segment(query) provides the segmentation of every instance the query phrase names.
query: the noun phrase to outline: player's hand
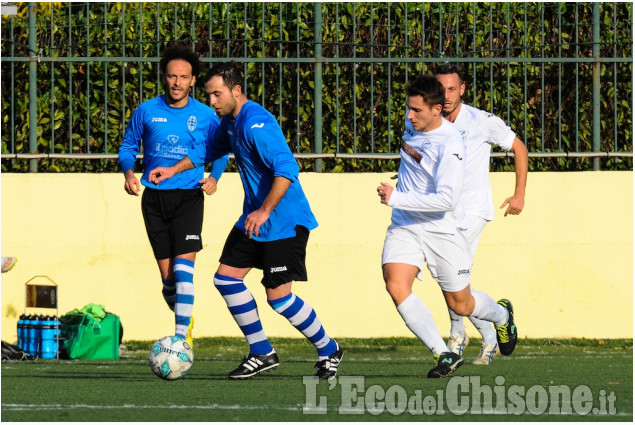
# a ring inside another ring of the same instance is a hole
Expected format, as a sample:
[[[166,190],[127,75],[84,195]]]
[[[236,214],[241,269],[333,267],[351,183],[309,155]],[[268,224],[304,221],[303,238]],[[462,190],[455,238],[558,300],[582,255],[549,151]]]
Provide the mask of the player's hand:
[[[130,171],[125,173],[125,181],[124,188],[127,193],[131,195],[139,196],[140,187],[140,183],[132,171]]]
[[[199,183],[203,185],[202,186],[201,188],[207,195],[211,195],[217,191],[217,180],[214,178],[210,176],[210,177],[200,180]]]
[[[378,195],[380,198],[380,202],[383,204],[387,205],[391,196],[392,192],[394,189],[391,185],[382,182],[380,185],[377,189]]]
[[[521,213],[523,209],[524,205],[524,197],[518,196],[513,196],[507,198],[500,207],[501,209],[508,205],[508,207],[503,216],[507,216],[508,214],[517,215]]]
[[[172,167],[158,167],[150,171],[148,178],[148,180],[156,185],[163,181],[173,177],[175,173]]]
[[[251,213],[246,217],[245,222],[245,231],[248,237],[251,239],[252,235],[259,236],[259,227],[263,224],[269,219],[270,213],[260,209]]]

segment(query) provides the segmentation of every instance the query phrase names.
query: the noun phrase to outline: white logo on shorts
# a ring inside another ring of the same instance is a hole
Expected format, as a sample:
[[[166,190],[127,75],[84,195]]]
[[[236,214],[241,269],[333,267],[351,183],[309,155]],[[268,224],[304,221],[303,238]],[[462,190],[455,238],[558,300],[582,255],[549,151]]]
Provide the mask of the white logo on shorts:
[[[199,235],[186,235],[185,239],[186,241],[189,240],[200,240],[200,239]]]
[[[282,266],[280,267],[273,267],[270,269],[270,273],[274,273],[278,272],[287,271],[287,267],[286,266]]]

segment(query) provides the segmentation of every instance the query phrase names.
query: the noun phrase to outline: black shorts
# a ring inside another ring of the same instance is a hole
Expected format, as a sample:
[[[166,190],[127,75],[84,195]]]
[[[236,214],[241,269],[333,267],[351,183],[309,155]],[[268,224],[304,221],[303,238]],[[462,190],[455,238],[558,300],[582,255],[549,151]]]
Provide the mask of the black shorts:
[[[202,247],[201,235],[204,211],[204,197],[201,189],[184,190],[180,189],[168,190],[158,190],[145,188],[143,192],[141,207],[148,237],[156,260],[171,258],[183,254],[200,251]]]
[[[273,289],[283,284],[293,281],[307,281],[307,273],[305,264],[306,248],[310,231],[302,226],[296,226],[296,236],[273,241],[259,242],[248,238],[244,231],[240,231],[237,227],[233,227],[225,243],[220,260],[221,264],[237,268],[255,268],[263,270],[263,278],[261,282],[266,288]]]

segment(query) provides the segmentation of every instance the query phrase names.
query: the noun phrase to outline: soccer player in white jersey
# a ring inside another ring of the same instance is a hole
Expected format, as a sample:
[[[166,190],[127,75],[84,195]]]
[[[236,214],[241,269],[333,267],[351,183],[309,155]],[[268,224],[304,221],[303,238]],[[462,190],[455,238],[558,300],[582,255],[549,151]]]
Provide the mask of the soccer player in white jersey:
[[[393,208],[391,224],[388,228],[382,255],[382,268],[387,290],[407,326],[431,351],[436,365],[427,373],[429,378],[446,377],[462,365],[464,359],[449,350],[436,327],[430,311],[424,301],[411,291],[414,280],[426,264],[432,276],[440,285],[448,307],[459,315],[472,316],[494,323],[502,340],[498,340],[502,353],[511,354],[516,344],[516,335],[511,306],[506,300],[496,302],[486,294],[470,288],[471,257],[467,240],[457,229],[462,216],[460,202],[465,170],[465,148],[460,131],[441,116],[445,100],[443,86],[432,76],[423,76],[406,83],[408,118],[413,129],[404,133],[397,188],[383,182],[377,189],[381,202]]]
[[[525,190],[528,167],[528,151],[524,144],[502,120],[492,114],[462,103],[461,99],[465,89],[465,83],[460,70],[456,64],[447,63],[439,66],[435,71],[435,76],[445,89],[445,101],[442,113],[446,119],[453,123],[464,137],[466,148],[466,157],[464,187],[461,200],[466,215],[459,227],[470,243],[470,255],[474,258],[481,234],[487,222],[495,219],[489,176],[489,163],[492,146],[497,145],[503,149],[514,153],[516,179],[515,184],[514,195],[505,199],[500,208],[507,206],[504,216],[520,214],[524,206]],[[489,365],[497,352],[498,346],[494,329],[488,322],[471,317],[470,320],[482,336],[481,352],[472,364]],[[469,340],[465,332],[463,318],[449,309],[451,324],[450,336],[447,346],[455,353],[461,355]]]

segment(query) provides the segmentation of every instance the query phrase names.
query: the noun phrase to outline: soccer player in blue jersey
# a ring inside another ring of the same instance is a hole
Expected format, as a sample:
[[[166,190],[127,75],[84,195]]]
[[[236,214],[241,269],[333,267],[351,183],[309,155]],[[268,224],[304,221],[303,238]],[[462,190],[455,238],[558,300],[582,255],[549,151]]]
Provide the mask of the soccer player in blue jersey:
[[[269,305],[284,317],[316,346],[318,357],[315,375],[321,379],[330,379],[336,375],[343,353],[337,342],[328,336],[312,307],[291,291],[292,281],[306,281],[305,253],[310,231],[318,225],[298,179],[299,168],[274,117],[260,105],[247,99],[242,91],[243,77],[241,69],[235,62],[216,64],[205,77],[205,89],[209,96],[211,106],[222,119],[207,159],[212,160],[230,152],[234,153],[245,192],[243,212],[228,236],[220,260],[220,265],[214,277],[214,282],[249,344],[250,351],[237,368],[229,373],[229,379],[247,379],[261,372],[274,369],[279,365],[279,359],[263,330],[254,298],[242,281],[252,268],[262,269],[264,285]],[[160,167],[150,173],[151,180],[159,182],[197,164],[190,156],[190,161],[185,159],[173,167]]]
[[[198,56],[188,47],[173,44],[165,50],[159,65],[165,90],[165,94],[142,103],[133,113],[127,126],[119,151],[118,162],[125,176],[124,188],[128,194],[136,196],[140,195],[140,183],[134,172],[136,158],[140,151],[140,143],[143,142],[143,174],[140,182],[145,187],[141,202],[141,207],[148,237],[159,268],[163,285],[163,297],[170,308],[175,314],[175,334],[191,343],[191,318],[194,299],[193,276],[196,253],[202,249],[201,235],[204,209],[203,191],[210,195],[216,191],[216,185],[228,162],[228,156],[221,156],[213,163],[210,176],[205,180],[203,161],[206,154],[206,145],[213,136],[220,122],[215,113],[207,106],[191,97],[190,93],[200,68]],[[186,156],[193,158],[199,165],[158,186],[149,181],[149,171],[159,166],[173,165]]]

